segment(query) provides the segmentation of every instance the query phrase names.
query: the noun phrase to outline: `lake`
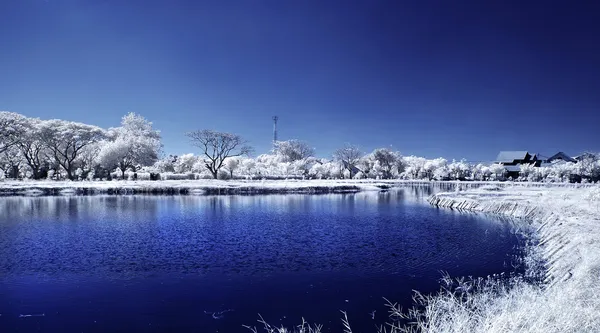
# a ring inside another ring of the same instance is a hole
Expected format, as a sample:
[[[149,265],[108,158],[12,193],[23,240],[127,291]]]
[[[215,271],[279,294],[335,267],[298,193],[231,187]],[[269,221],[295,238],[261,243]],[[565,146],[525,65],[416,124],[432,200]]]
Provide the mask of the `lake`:
[[[353,194],[225,196],[92,196],[6,197],[0,199],[0,332],[250,332],[241,325],[256,325],[259,312],[269,323],[291,327],[300,323],[301,318],[325,325],[324,332],[341,332],[340,310],[347,311],[354,332],[372,332],[388,318],[383,296],[407,308],[411,306],[412,289],[427,293],[438,291],[442,271],[454,276],[482,276],[512,271],[522,241],[511,232],[509,224],[499,220],[430,207],[423,199],[432,189],[416,187],[380,192],[365,192]]]

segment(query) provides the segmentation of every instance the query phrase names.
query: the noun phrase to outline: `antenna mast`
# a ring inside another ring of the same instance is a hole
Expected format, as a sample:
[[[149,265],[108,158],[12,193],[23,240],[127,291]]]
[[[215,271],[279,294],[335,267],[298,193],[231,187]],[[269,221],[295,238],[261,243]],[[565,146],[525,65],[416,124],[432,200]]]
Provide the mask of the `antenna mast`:
[[[277,140],[277,128],[278,116],[274,116],[272,117],[273,121],[273,145],[274,147]]]

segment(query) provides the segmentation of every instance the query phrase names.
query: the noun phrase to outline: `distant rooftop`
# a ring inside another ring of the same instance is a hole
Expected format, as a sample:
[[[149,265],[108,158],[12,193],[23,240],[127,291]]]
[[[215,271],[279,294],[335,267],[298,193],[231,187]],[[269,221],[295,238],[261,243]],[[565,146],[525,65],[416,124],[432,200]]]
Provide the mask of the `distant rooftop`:
[[[561,160],[569,162],[577,162],[576,159],[573,158],[569,156],[563,152],[559,152],[546,160],[549,160],[547,161]]]
[[[507,163],[512,162],[515,160],[524,160],[526,156],[529,153],[526,151],[501,151],[498,155],[496,159],[497,162],[502,162]]]
[[[505,166],[504,169],[509,172],[519,172],[521,171],[521,167],[518,165],[514,166]]]

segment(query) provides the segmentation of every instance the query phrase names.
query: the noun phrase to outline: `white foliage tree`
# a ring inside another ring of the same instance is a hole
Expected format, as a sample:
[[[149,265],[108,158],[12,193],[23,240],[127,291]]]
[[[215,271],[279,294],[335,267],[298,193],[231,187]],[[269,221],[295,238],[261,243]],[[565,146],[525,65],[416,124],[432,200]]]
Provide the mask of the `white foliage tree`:
[[[431,160],[426,160],[422,167],[422,171],[429,180],[435,178],[439,180],[449,177],[449,171],[447,168],[447,160],[443,158],[438,158]]]
[[[583,153],[583,156],[577,164],[577,171],[579,175],[588,179],[593,180],[598,180],[600,177],[600,154],[590,153]]]
[[[375,159],[373,154],[369,154],[360,158],[357,164],[357,167],[360,171],[360,175],[355,175],[354,178],[358,179],[374,177],[374,173],[377,171],[373,170],[378,163]]]
[[[548,177],[550,181],[557,182],[568,182],[571,175],[576,174],[576,163],[558,161],[558,162],[553,164],[550,169],[550,173]]]
[[[306,142],[298,140],[292,139],[293,140],[281,141],[276,141],[274,145],[274,150],[275,154],[281,156],[284,162],[293,162],[311,157],[314,155],[314,149],[309,146]]]
[[[16,146],[28,167],[33,179],[39,179],[43,177],[42,169],[49,159],[49,150],[42,139],[42,130],[44,122],[42,120],[35,118],[28,118],[23,125],[23,131],[19,136],[19,138],[16,143]]]
[[[240,166],[241,162],[241,158],[237,157],[231,157],[225,161],[225,167],[229,172],[229,177],[233,179],[234,173],[234,171],[238,169]]]
[[[75,171],[78,166],[78,158],[84,148],[101,140],[105,137],[105,131],[99,127],[86,124],[55,119],[43,122],[41,128],[41,137],[53,158],[64,170],[68,178],[72,180],[76,179]]]
[[[335,160],[339,161],[342,165],[344,169],[348,170],[348,178],[353,178],[353,173],[362,155],[362,153],[358,147],[347,143],[344,147],[336,150],[333,155]]]
[[[178,157],[173,155],[169,155],[169,156],[163,158],[156,161],[152,167],[153,171],[158,172],[175,172],[175,165],[177,162]]]
[[[315,163],[309,170],[309,174],[310,176],[318,179],[322,179],[327,177],[326,174],[326,168],[320,163]]]
[[[17,143],[21,134],[25,132],[25,127],[27,120],[27,118],[17,113],[4,111],[0,111],[0,153],[2,153]]]
[[[177,173],[190,173],[194,171],[194,166],[197,162],[198,161],[198,157],[193,154],[185,154],[180,156],[179,156],[177,160],[174,164],[174,172]]]
[[[535,172],[537,168],[532,164],[522,164],[524,165],[520,165],[520,170],[519,174],[521,179],[532,181],[539,181],[536,176],[536,172]]]
[[[425,166],[426,162],[427,164],[427,159],[422,157],[412,156],[404,156],[403,159],[405,167],[405,171],[403,173],[404,178],[411,179],[418,179],[422,175],[426,175]]]
[[[450,178],[457,180],[466,178],[470,176],[471,170],[470,172],[471,169],[469,165],[465,160],[457,161],[453,160],[448,166],[448,170]]]
[[[309,172],[313,165],[317,163],[317,159],[313,157],[308,157],[298,160],[297,160],[292,163],[293,165],[294,174],[300,176],[305,177],[309,176]]]
[[[394,169],[398,167],[398,163],[401,159],[400,153],[392,151],[386,148],[380,148],[374,150],[371,155],[374,160],[378,162],[378,169],[381,170],[382,176],[384,178],[392,178]]]
[[[494,180],[500,180],[504,178],[504,175],[506,171],[504,166],[500,164],[492,164],[490,167],[490,169],[491,173],[494,178]]]
[[[125,179],[125,172],[129,169],[136,171],[138,167],[152,165],[157,161],[162,147],[160,133],[158,130],[154,130],[151,123],[143,117],[134,113],[129,113],[122,118],[121,127],[110,129],[112,140],[105,142],[100,151],[98,159],[102,165],[110,169],[117,167],[121,172],[121,177]]]
[[[434,167],[432,170],[430,175],[428,171],[428,176],[426,176],[430,179],[441,180],[446,180],[451,179],[453,178],[450,170],[449,165],[443,165],[435,169]]]
[[[488,180],[492,173],[491,172],[489,167],[481,163],[478,164],[472,168],[472,176],[474,180],[483,181]]]
[[[20,152],[16,147],[11,145],[0,154],[0,166],[5,172],[7,178],[17,178],[24,174],[24,170],[23,168],[24,164],[23,162],[24,160]]]
[[[240,171],[243,175],[252,177],[256,175],[256,163],[255,159],[249,158],[248,158],[241,160]]]

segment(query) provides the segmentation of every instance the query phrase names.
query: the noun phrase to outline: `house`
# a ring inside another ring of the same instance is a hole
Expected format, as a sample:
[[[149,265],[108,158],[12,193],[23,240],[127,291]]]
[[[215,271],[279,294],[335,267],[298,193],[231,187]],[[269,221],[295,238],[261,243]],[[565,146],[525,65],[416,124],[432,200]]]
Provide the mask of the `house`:
[[[520,165],[507,165],[509,166],[505,166],[505,177],[515,179],[519,177],[521,170]]]
[[[577,163],[577,161],[576,159],[569,156],[563,152],[559,152],[557,153],[546,160],[545,162],[551,163],[554,161],[562,160],[563,161],[568,162]]]
[[[520,166],[525,164],[537,166],[540,166],[541,162],[536,155],[532,155],[525,151],[501,151],[498,155],[495,162],[504,166],[505,166],[505,176],[508,178],[512,178],[514,179],[519,177],[520,170]]]
[[[566,163],[576,163],[579,161],[577,158],[573,158],[563,152],[559,152],[554,155],[550,157],[542,159],[541,167],[548,167],[555,166]]]
[[[582,154],[573,158],[579,162],[583,161],[587,159],[588,160],[596,161],[598,158],[598,156],[596,154],[588,152],[586,152]]]
[[[498,155],[496,159],[496,163],[504,165],[510,165],[531,164],[537,164],[538,160],[537,156],[529,154],[527,151],[501,151]]]
[[[363,172],[359,168],[354,165],[350,165],[350,168],[348,168],[348,164],[349,165],[346,161],[342,160],[342,168],[344,168],[341,171],[342,175],[344,171],[345,170],[351,169],[351,176],[353,177],[360,172]]]

